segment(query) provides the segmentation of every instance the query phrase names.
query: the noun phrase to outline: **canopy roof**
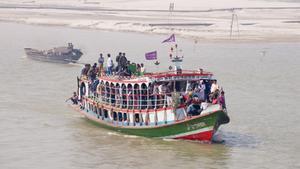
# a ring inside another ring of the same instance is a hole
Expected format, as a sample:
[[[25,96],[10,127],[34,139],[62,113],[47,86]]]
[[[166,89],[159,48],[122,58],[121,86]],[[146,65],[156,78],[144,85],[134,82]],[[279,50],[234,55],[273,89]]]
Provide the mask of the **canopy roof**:
[[[99,77],[99,80],[102,81],[114,83],[119,83],[130,84],[128,83],[135,84],[147,83],[158,82],[162,82],[175,81],[173,80],[180,81],[187,81],[187,80],[191,81],[195,81],[203,79],[212,79],[213,74],[211,72],[207,72],[203,71],[202,72],[193,70],[182,70],[180,73],[175,71],[160,72],[154,73],[147,73],[142,76],[132,76],[128,78],[125,77],[123,78],[117,75],[115,76],[103,76]]]

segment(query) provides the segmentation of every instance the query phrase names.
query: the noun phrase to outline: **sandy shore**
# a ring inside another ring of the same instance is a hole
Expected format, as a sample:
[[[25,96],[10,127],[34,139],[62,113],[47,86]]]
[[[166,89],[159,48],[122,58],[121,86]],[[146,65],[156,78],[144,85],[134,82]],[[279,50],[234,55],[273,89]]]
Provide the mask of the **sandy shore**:
[[[67,26],[75,28],[83,28],[116,31],[125,31],[146,33],[153,34],[167,34],[174,33],[179,36],[191,39],[198,43],[209,41],[225,41],[229,40],[240,41],[300,41],[300,3],[276,2],[237,0],[225,0],[229,2],[221,4],[214,0],[208,3],[204,1],[196,1],[188,0],[186,1],[178,0],[174,2],[174,11],[171,13],[168,9],[170,4],[156,0],[150,2],[144,0],[136,1],[132,0],[116,1],[118,0],[86,1],[77,1],[73,0],[59,1],[54,0],[34,1],[23,1],[19,0],[5,1],[0,1],[0,20],[7,22],[17,22],[29,24],[56,25]],[[231,19],[234,13],[233,25]],[[231,31],[231,23],[233,27]]]

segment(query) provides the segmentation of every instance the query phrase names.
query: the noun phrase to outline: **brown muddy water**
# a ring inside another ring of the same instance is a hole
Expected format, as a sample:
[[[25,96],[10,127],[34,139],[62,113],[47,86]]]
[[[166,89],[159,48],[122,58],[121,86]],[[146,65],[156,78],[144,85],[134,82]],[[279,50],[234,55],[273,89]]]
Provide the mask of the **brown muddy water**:
[[[43,49],[64,45],[69,42],[82,49],[85,54],[80,61],[84,63],[96,61],[99,52],[105,53],[109,52],[114,56],[120,51],[126,52],[129,57],[136,62],[144,62],[148,70],[165,70],[170,64],[167,56],[168,46],[160,43],[167,36],[159,35],[151,35],[73,29],[61,27],[34,26],[10,23],[0,23],[0,169],[28,168],[33,169],[73,168],[71,169],[86,168],[181,168],[197,169],[202,168],[220,168],[224,169],[259,168],[300,168],[300,114],[299,110],[300,92],[300,43],[210,43],[202,42],[195,45],[191,40],[179,39],[179,46],[183,49],[185,58],[184,67],[189,69],[201,67],[215,73],[220,85],[225,89],[227,105],[231,119],[231,123],[220,127],[219,136],[226,141],[222,144],[205,144],[183,141],[152,139],[123,135],[106,130],[92,124],[66,105],[65,99],[69,97],[76,88],[76,77],[80,72],[82,66],[78,64],[63,65],[34,61],[24,57],[23,47],[29,47]],[[144,53],[153,50],[158,50],[161,65],[156,68],[152,62],[145,63]]]

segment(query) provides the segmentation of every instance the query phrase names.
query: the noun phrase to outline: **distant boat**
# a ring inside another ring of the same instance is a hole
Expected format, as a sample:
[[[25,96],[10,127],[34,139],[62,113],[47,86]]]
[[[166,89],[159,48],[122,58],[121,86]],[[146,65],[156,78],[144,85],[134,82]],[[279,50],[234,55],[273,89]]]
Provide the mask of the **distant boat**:
[[[51,62],[58,63],[72,63],[77,62],[83,54],[80,50],[81,49],[74,49],[73,44],[69,42],[67,47],[59,47],[47,50],[40,50],[29,48],[24,48],[27,57],[35,60]]]

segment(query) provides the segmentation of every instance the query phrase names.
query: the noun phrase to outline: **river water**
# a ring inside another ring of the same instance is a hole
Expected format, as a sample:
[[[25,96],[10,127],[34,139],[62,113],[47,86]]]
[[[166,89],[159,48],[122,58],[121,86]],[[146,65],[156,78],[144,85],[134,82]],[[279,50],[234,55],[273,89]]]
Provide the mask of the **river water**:
[[[43,49],[64,45],[68,42],[72,42],[85,53],[79,62],[88,63],[96,61],[99,52],[111,52],[113,56],[119,51],[126,52],[128,57],[136,62],[145,62],[147,70],[165,70],[170,64],[167,55],[168,45],[160,43],[167,36],[111,32],[75,29],[60,27],[34,26],[10,23],[0,23],[0,128],[0,169],[29,168],[33,169],[60,168],[169,168],[228,168],[232,169],[249,168],[300,168],[300,116],[299,112],[300,90],[300,43],[251,43],[225,42],[212,43],[200,42],[196,43],[183,39],[178,39],[179,47],[183,49],[185,58],[184,67],[188,69],[201,67],[214,72],[219,84],[225,89],[227,105],[231,119],[230,123],[220,128],[219,137],[226,141],[222,144],[208,144],[180,141],[142,138],[118,134],[94,125],[67,106],[65,101],[76,88],[76,77],[80,72],[82,66],[78,64],[63,65],[34,61],[24,57],[23,47],[29,47]],[[158,49],[159,58],[161,65],[156,68],[153,63],[144,61],[144,53]]]

